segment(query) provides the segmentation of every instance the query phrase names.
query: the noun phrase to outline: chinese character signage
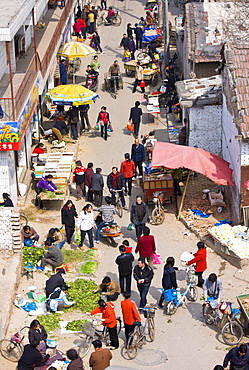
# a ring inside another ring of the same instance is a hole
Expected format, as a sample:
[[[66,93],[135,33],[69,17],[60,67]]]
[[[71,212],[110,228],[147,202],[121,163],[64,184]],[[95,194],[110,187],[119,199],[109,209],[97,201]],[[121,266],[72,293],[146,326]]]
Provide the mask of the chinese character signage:
[[[39,93],[38,90],[38,86],[39,80],[37,79],[32,91],[19,118],[17,122],[6,122],[0,123],[0,151],[19,150],[25,135],[25,133],[31,121],[38,103],[38,97]]]

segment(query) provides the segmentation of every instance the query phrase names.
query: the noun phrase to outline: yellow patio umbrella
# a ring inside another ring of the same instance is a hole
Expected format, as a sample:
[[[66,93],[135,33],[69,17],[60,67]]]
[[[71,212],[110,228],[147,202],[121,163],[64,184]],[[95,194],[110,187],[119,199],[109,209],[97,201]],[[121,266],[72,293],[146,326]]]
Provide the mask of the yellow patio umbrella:
[[[98,98],[98,94],[80,85],[75,84],[77,85],[60,85],[48,91],[45,95],[46,99],[48,100],[54,104],[59,105],[69,105],[74,106],[86,104],[89,104],[93,102]]]
[[[58,54],[65,57],[72,58],[83,58],[96,53],[96,52],[93,48],[88,45],[84,43],[73,41],[72,42],[66,43],[63,48]]]

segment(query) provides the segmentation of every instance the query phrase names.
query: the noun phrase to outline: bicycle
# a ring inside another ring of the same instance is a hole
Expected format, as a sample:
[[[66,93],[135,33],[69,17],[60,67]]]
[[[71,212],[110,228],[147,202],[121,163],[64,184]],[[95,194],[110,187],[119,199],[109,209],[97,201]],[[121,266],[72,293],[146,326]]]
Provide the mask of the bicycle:
[[[106,74],[105,72],[104,79],[104,90],[111,93],[111,94],[116,100],[117,96],[117,92],[118,90],[117,85],[117,81],[118,79],[119,89],[123,89],[123,80],[121,76],[108,76],[107,72]]]
[[[231,302],[226,302],[226,308],[223,310],[220,309],[221,305],[217,307],[216,301],[213,297],[209,297],[206,303],[203,304],[203,314],[204,320],[207,325],[211,325],[214,324],[218,327],[221,332],[222,338],[225,343],[229,345],[237,345],[241,340],[243,336],[243,326],[237,321],[240,317],[240,310],[233,308]],[[219,309],[223,314],[221,320],[218,314]]]
[[[8,360],[14,362],[18,362],[20,358],[22,355],[24,347],[23,343],[24,335],[21,335],[22,331],[27,328],[30,328],[27,326],[25,326],[22,328],[17,332],[13,335],[12,335],[10,339],[2,339],[0,342],[0,351],[2,356]]]
[[[196,301],[198,297],[198,294],[196,286],[198,282],[198,278],[195,274],[194,270],[190,267],[189,267],[185,270],[186,272],[186,281],[188,285],[186,289],[183,293],[180,292],[180,288],[175,289],[171,289],[165,290],[161,289],[164,294],[164,298],[167,304],[166,305],[166,314],[169,315],[173,315],[177,310],[180,305],[186,305],[187,303],[187,296],[190,301]]]
[[[120,25],[122,22],[122,16],[121,18],[120,14],[118,10],[116,14],[114,14],[116,15],[110,18],[110,22],[107,21],[106,18],[107,13],[104,9],[104,12],[103,10],[99,16],[98,15],[97,21],[97,25],[98,27],[102,25],[102,24],[107,25],[111,25],[111,24],[115,26],[115,27],[120,26]]]
[[[143,344],[144,346],[147,340],[146,335],[148,335],[151,342],[153,342],[155,338],[155,321],[154,323],[155,312],[156,308],[145,308],[147,307],[143,308],[143,312],[144,316],[146,319],[144,326],[140,322],[136,322],[134,331],[130,334],[127,345],[127,352],[128,356],[130,359],[134,359],[137,355],[138,349],[142,348]],[[148,333],[145,332],[147,331]]]
[[[20,215],[20,227],[22,228],[28,224],[28,219],[25,215],[21,214]]]
[[[125,191],[122,189],[118,190],[118,189],[112,191],[115,192],[115,209],[117,214],[121,219],[123,215],[123,209],[120,195],[120,191],[121,192]]]
[[[101,319],[89,319],[89,322],[87,322],[83,323],[82,328],[82,334],[84,334],[84,336],[79,346],[78,353],[79,356],[83,358],[89,352],[92,342],[94,339],[98,339],[102,341],[106,341],[108,345],[110,340],[109,335],[106,324],[105,326],[104,324],[103,329],[97,329],[98,323],[104,321]],[[117,317],[117,332],[118,336],[121,330],[121,318]]]
[[[165,218],[165,212],[163,204],[164,193],[161,191],[159,192],[154,192],[153,195],[154,209],[153,209],[151,217],[153,222],[157,225],[162,224]]]

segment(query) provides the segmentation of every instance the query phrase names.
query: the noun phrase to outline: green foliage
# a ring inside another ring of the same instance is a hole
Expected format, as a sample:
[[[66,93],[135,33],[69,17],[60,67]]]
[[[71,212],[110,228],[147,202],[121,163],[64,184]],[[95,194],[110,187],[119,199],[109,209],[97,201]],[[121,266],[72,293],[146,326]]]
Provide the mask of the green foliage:
[[[83,264],[82,265],[80,269],[80,272],[84,274],[91,274],[95,272],[97,267],[97,262],[91,261],[92,262],[87,262]]]
[[[88,320],[74,320],[70,322],[69,322],[66,327],[67,330],[76,331],[82,331],[82,327],[83,323],[87,321]]]
[[[23,266],[25,266],[30,262],[35,266],[37,266],[38,261],[43,257],[43,253],[44,253],[42,248],[34,247],[29,247],[25,246],[22,248],[23,260]]]
[[[89,261],[93,261],[95,256],[95,252],[92,250],[88,250],[85,252],[77,250],[75,251],[62,249],[62,253],[64,258],[64,263],[80,262]]]
[[[59,322],[61,319],[61,318],[60,314],[56,313],[54,313],[50,315],[45,315],[39,316],[38,320],[44,327],[47,332],[49,332],[53,331],[58,328],[59,328]]]
[[[97,286],[94,281],[82,279],[77,279],[72,283],[68,283],[70,284],[70,288],[68,291],[68,300],[70,301],[74,301],[76,302],[72,307],[67,309],[67,311],[72,311],[70,310],[78,309],[82,311],[83,312],[87,312],[91,311],[98,306],[98,300],[100,299],[100,295],[92,293],[93,290],[96,290]]]

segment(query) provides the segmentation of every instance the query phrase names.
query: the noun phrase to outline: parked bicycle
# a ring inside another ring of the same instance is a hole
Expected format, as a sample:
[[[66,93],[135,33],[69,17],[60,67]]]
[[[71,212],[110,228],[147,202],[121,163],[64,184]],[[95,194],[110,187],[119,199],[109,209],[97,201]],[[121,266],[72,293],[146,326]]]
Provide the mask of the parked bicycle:
[[[120,13],[121,12],[117,11],[116,15],[110,18],[110,22],[109,23],[106,19],[107,15],[107,11],[103,10],[99,15],[97,19],[97,25],[98,27],[102,25],[102,24],[107,25],[112,25],[116,26],[116,27],[121,25],[122,21],[122,16],[121,18]]]
[[[161,191],[159,192],[154,192],[153,195],[154,209],[153,209],[151,217],[154,224],[158,225],[162,224],[165,218],[165,212],[163,204],[164,193]]]
[[[166,314],[169,315],[173,315],[177,310],[179,306],[183,305],[187,305],[187,298],[191,301],[196,301],[198,297],[198,294],[196,286],[198,282],[198,277],[196,276],[194,271],[192,267],[191,266],[187,268],[186,269],[186,281],[188,285],[186,290],[182,293],[180,292],[180,288],[174,289],[162,290],[164,294],[164,298],[166,302]]]
[[[151,342],[153,342],[155,338],[155,321],[154,323],[155,312],[156,308],[149,308],[145,307],[144,309],[143,307],[143,313],[146,320],[144,325],[141,324],[141,322],[136,322],[134,331],[130,334],[129,339],[127,345],[127,352],[128,356],[130,359],[134,359],[136,357],[138,350],[142,348],[142,346],[146,344],[146,340],[148,341],[147,336]]]
[[[115,208],[117,215],[121,218],[123,215],[123,210],[120,194],[122,192],[124,192],[124,190],[122,189],[118,190],[113,190],[113,191],[115,194]]]
[[[81,357],[85,357],[86,355],[89,351],[93,340],[98,339],[102,341],[104,341],[108,344],[110,343],[110,339],[108,329],[107,331],[107,327],[105,324],[102,328],[98,325],[102,323],[103,319],[89,319],[89,322],[87,322],[83,323],[82,328],[82,334],[84,335],[78,349],[78,355]],[[117,316],[117,332],[118,336],[121,330],[121,318]]]
[[[211,325],[213,324],[217,326],[221,332],[222,338],[225,343],[229,345],[234,345],[238,344],[241,340],[243,336],[243,328],[239,321],[241,311],[238,309],[234,309],[231,302],[222,302],[220,305],[213,297],[209,297],[206,303],[203,304],[203,314],[204,320],[207,325]],[[222,315],[221,319],[219,315],[219,310]]]
[[[14,362],[18,362],[20,358],[22,355],[24,349],[23,340],[25,336],[21,332],[25,329],[30,327],[26,326],[25,326],[22,328],[8,339],[2,339],[0,342],[0,351],[2,356],[8,360]]]

